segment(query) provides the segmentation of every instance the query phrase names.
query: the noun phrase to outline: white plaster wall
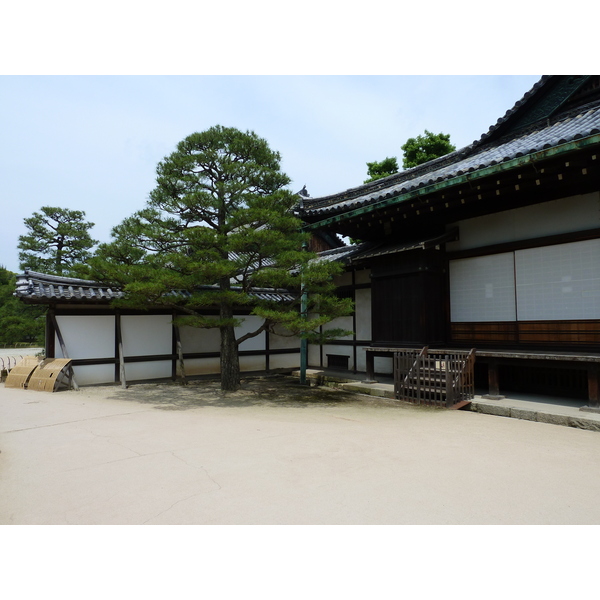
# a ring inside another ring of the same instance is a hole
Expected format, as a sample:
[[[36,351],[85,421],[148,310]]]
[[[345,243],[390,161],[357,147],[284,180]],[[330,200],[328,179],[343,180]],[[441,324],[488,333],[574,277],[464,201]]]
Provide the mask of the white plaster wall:
[[[310,344],[308,346],[308,366],[315,368],[320,368],[320,345]]]
[[[356,338],[359,340],[371,340],[372,333],[371,324],[371,289],[359,289],[355,291],[356,334]]]
[[[374,357],[374,367],[375,373],[389,375],[393,374],[393,359],[390,357]]]
[[[219,357],[211,357],[213,358],[193,359],[185,359],[185,370],[186,376],[216,374],[220,373],[220,364]]]
[[[220,330],[217,328],[200,328],[185,326],[180,328],[180,335],[183,353],[206,352],[218,352],[220,349]]]
[[[287,331],[282,327],[275,327],[275,333],[270,334],[269,343],[269,347],[272,349],[276,349],[299,348],[300,344],[300,340],[298,337],[287,335]],[[278,335],[277,332],[281,332],[281,333],[286,335]]]
[[[350,315],[346,317],[340,317],[331,321],[323,326],[323,331],[339,328],[350,331],[354,330],[353,329],[353,319]],[[345,340],[352,339],[353,335],[349,335],[337,339]]]
[[[333,345],[323,345],[323,355],[324,367],[327,368],[328,366],[328,360],[327,355],[330,354],[345,356],[349,357],[348,366],[349,370],[352,370],[354,368],[353,359],[353,346]]]
[[[300,352],[295,353],[276,355],[271,355],[269,361],[270,359],[270,369],[298,369],[300,365]]]
[[[366,352],[364,351],[362,346],[357,347],[356,364],[356,370],[360,372],[366,372]]]
[[[255,371],[261,371],[265,370],[266,366],[264,354],[260,356],[240,356],[240,369],[242,372]]]
[[[73,367],[76,383],[81,386],[99,384],[114,383],[115,379],[115,369],[114,365],[86,365],[82,366],[77,366]]]
[[[574,196],[466,220],[448,226],[448,230],[458,224],[461,238],[455,242],[448,243],[446,247],[448,251],[456,251],[492,245],[596,228],[600,227],[600,191],[589,194]]]
[[[139,356],[163,354],[172,354],[172,317],[168,315],[123,315],[121,319],[121,329],[125,356]]]
[[[243,321],[240,326],[235,329],[236,339],[238,339],[247,333],[253,332],[259,328],[265,320],[260,317],[253,315],[242,317]],[[239,350],[262,350],[265,346],[265,337],[264,332],[258,335],[245,341],[239,345]]]
[[[70,315],[56,317],[58,325],[64,340],[68,357],[73,359],[106,358],[115,358],[115,321],[114,316],[90,316]],[[56,358],[63,358],[62,350],[56,335],[55,342]]]
[[[172,374],[172,365],[171,361],[152,361],[150,362],[126,363],[125,366],[125,377],[126,381],[146,380],[165,378],[170,378]]]

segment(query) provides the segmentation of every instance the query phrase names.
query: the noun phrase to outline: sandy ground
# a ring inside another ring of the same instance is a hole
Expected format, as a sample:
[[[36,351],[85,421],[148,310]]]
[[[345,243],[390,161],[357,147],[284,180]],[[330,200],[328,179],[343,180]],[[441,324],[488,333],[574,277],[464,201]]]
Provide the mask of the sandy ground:
[[[0,524],[600,524],[600,433],[461,411],[421,408],[323,388],[301,388],[295,380],[275,378],[245,382],[241,392],[222,395],[216,383],[132,385],[128,390],[106,386],[51,393],[0,388]]]

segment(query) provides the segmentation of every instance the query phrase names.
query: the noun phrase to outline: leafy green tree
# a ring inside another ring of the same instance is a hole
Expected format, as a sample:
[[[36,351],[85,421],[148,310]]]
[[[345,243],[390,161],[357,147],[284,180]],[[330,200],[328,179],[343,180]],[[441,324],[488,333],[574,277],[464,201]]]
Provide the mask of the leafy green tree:
[[[455,146],[450,143],[450,135],[441,133],[434,134],[426,129],[424,135],[419,135],[415,138],[409,138],[401,148],[404,154],[403,163],[403,168],[408,169],[445,155],[455,150]]]
[[[19,260],[21,269],[29,268],[35,271],[58,275],[64,275],[77,274],[77,265],[84,263],[91,256],[90,249],[98,242],[89,235],[89,230],[93,227],[94,223],[84,221],[86,212],[46,206],[23,221],[27,229],[27,233],[19,237]]]
[[[397,173],[399,169],[396,157],[386,157],[382,162],[367,162],[368,172],[369,178],[364,181],[365,184],[388,176]]]
[[[35,343],[43,345],[45,328],[44,321],[45,308],[26,305],[14,296],[16,280],[16,275],[0,266],[0,345],[7,346],[13,346],[19,343]]]
[[[347,334],[339,329],[318,333],[321,325],[352,310],[352,302],[335,297],[331,276],[342,269],[335,263],[314,261],[315,255],[302,249],[309,239],[301,230],[301,221],[291,212],[298,198],[284,187],[291,181],[280,169],[280,155],[269,148],[268,143],[253,132],[215,126],[201,133],[194,133],[180,142],[175,151],[158,164],[156,185],[146,206],[113,229],[111,243],[100,245],[95,257],[89,261],[92,278],[120,285],[127,297],[117,305],[144,309],[152,306],[179,310],[182,315],[175,323],[202,328],[220,328],[221,390],[236,390],[240,382],[238,347],[242,342],[263,332],[296,335],[317,342]],[[250,307],[252,314],[260,316],[261,325],[254,331],[237,338],[235,328],[241,321],[234,316],[235,307]],[[253,295],[251,287],[291,291],[284,302]],[[306,313],[301,314],[301,282],[310,297]],[[217,306],[219,311],[218,318],[202,315],[203,309]]]

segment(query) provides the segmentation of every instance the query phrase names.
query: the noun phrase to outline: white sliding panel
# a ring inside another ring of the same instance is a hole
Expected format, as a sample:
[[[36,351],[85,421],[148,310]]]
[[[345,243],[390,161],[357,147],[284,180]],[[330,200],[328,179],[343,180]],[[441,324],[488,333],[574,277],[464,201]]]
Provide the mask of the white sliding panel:
[[[512,321],[516,320],[514,272],[514,261],[513,252],[485,256],[453,260],[449,264],[450,279],[451,322],[473,322]]]
[[[125,356],[140,356],[149,355],[172,354],[172,317],[168,315],[122,315],[121,320],[121,327]]]
[[[517,281],[518,319],[526,321],[533,320],[575,320],[600,318],[600,239],[515,251]]]
[[[67,352],[70,358],[84,359],[103,358],[115,358],[115,321],[114,316],[103,316],[57,315],[56,320],[64,340]],[[62,350],[57,337],[55,344],[56,358],[62,357]]]

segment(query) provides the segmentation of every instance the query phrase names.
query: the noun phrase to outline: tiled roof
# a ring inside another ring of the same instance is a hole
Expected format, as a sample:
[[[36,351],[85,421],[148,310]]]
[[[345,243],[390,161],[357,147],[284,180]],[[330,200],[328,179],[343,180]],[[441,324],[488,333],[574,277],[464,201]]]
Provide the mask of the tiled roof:
[[[16,290],[15,295],[20,298],[34,300],[42,303],[46,301],[78,303],[107,303],[115,299],[123,298],[125,294],[120,289],[108,287],[92,281],[52,275],[26,270],[23,274],[17,275]],[[253,288],[249,294],[261,300],[282,301],[290,301],[294,299],[294,295],[284,290],[276,290],[269,288]],[[192,296],[190,292],[176,290],[171,292],[172,296],[184,298]],[[218,290],[218,286],[201,286],[201,290]]]
[[[493,128],[477,142],[445,156],[394,175],[333,195],[309,200],[305,199],[302,214],[307,217],[341,213],[409,192],[422,187],[446,181],[456,177],[517,158],[552,148],[574,141],[600,134],[600,102],[596,101],[559,116],[553,120],[543,122],[521,131],[518,135],[489,142],[487,140]]]
[[[356,245],[345,246],[325,251],[318,253],[318,261],[323,262],[340,261],[338,262],[348,263],[357,255],[366,250],[379,245],[368,242],[364,242]]]
[[[94,302],[108,301],[123,297],[123,292],[98,283],[87,280],[51,275],[26,270],[23,274],[17,275],[15,295],[22,298],[28,298],[43,299],[55,301],[74,300]]]

